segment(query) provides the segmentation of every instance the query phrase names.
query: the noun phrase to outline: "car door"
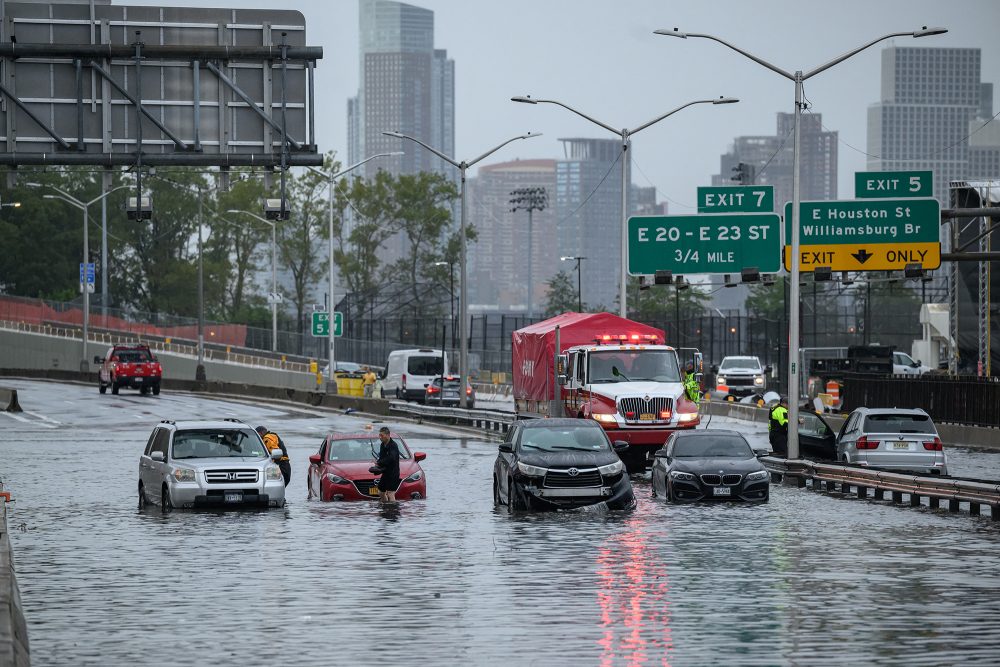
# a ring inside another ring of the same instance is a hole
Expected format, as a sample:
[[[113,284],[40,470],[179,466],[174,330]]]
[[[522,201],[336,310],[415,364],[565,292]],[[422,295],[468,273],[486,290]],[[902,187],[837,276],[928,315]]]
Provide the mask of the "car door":
[[[150,435],[143,452],[140,457],[139,466],[139,479],[145,489],[157,488],[157,486],[151,486],[152,482],[152,461],[150,456],[156,436],[163,429],[155,428]]]
[[[843,460],[848,457],[847,452],[852,449],[856,435],[856,428],[860,418],[860,414],[855,410],[849,417],[843,426],[837,438],[837,456],[838,460]]]
[[[666,486],[666,478],[668,463],[669,459],[661,456],[654,456],[651,472],[651,484],[654,491],[658,493],[665,492]],[[667,439],[662,449],[666,450],[669,458],[669,456],[675,436],[671,435]]]
[[[147,493],[154,502],[158,502],[160,498],[160,490],[163,483],[167,477],[169,466],[167,459],[171,432],[165,428],[159,428],[154,438],[150,454],[157,452],[162,452],[164,460],[160,461],[150,460],[150,482],[146,485]]]
[[[819,414],[804,411],[799,413],[799,423],[798,434],[801,447],[809,452],[822,458],[836,459],[836,451],[835,440],[832,429]]]
[[[307,478],[308,495],[312,498],[315,493],[315,497],[321,497],[322,489],[321,483],[323,467],[325,463],[328,438],[324,438],[318,451],[320,463],[317,464],[310,462]]]
[[[498,487],[500,498],[502,502],[509,502],[509,495],[508,480],[514,457],[513,451],[508,452],[498,451],[498,455],[495,463],[494,472]],[[508,446],[513,450],[518,440],[521,429],[520,424],[514,424],[508,431],[503,442],[504,445]]]

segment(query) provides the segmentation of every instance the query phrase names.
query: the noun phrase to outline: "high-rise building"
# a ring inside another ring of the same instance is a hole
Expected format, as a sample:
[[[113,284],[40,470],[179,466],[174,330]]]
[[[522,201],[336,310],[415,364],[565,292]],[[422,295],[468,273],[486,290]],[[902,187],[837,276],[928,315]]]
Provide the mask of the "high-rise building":
[[[981,81],[981,51],[976,48],[894,47],[882,50],[881,100],[868,109],[868,170],[931,170],[934,174],[934,194],[945,206],[949,205],[949,182],[959,180],[1000,178],[1000,133],[993,126],[977,131],[992,115],[992,85]]]
[[[405,155],[367,164],[363,168],[368,176],[382,167],[396,174],[414,174],[423,171],[437,171],[456,179],[455,169],[412,141],[401,147],[399,139],[383,136],[383,131],[398,131],[421,140],[447,155],[454,155],[455,126],[454,61],[448,58],[446,50],[434,48],[434,16],[432,11],[392,0],[359,0],[359,88],[357,96],[348,100],[348,161],[352,164],[377,153],[404,150]]]
[[[778,112],[777,117],[777,135],[745,136],[737,137],[729,151],[720,158],[721,173],[712,177],[712,185],[733,185],[734,168],[743,163],[751,166],[754,174],[753,184],[774,185],[774,201],[777,212],[781,212],[785,203],[792,200],[793,140],[794,114]],[[803,201],[837,199],[838,154],[837,132],[824,130],[820,113],[801,114],[801,140],[800,196]]]

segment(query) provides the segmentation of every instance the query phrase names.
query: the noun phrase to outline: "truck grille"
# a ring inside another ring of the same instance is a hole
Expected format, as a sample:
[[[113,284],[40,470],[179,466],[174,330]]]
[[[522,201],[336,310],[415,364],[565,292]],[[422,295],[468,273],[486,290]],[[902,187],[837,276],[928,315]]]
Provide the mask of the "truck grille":
[[[652,397],[648,398],[640,397],[624,397],[619,400],[618,407],[620,414],[624,415],[629,412],[634,413],[634,417],[628,419],[631,421],[638,421],[641,415],[646,414],[653,414],[655,419],[660,420],[659,413],[662,411],[668,411],[672,412],[673,406],[673,399],[666,397]]]
[[[726,376],[726,384],[729,386],[734,386],[743,387],[754,386],[754,377],[738,377]]]
[[[258,470],[235,469],[229,470],[225,469],[219,470],[209,470],[205,472],[206,480],[208,484],[256,484],[260,475]]]
[[[602,478],[598,470],[594,469],[580,470],[575,476],[570,474],[568,470],[549,470],[546,475],[543,483],[545,487],[552,488],[579,488],[600,487],[602,484]]]

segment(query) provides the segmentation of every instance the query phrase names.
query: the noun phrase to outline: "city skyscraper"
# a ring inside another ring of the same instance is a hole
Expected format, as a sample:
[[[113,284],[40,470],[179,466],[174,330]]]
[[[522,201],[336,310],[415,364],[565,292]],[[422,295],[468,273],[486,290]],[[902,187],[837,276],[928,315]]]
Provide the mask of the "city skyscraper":
[[[778,112],[777,117],[777,135],[741,136],[736,138],[731,149],[720,158],[720,174],[712,176],[712,185],[735,185],[733,169],[741,162],[752,166],[755,176],[752,183],[774,186],[774,201],[776,212],[781,212],[786,202],[792,199],[792,183],[794,114]],[[837,198],[838,156],[837,132],[823,130],[822,115],[816,112],[801,115],[801,200],[825,200]]]
[[[376,153],[404,150],[404,155],[366,164],[362,169],[367,177],[382,168],[396,174],[414,174],[424,171],[437,171],[453,179],[457,178],[452,167],[415,143],[400,146],[400,140],[382,135],[383,131],[398,131],[421,140],[448,155],[455,155],[455,94],[454,61],[448,58],[446,50],[434,48],[434,15],[432,11],[392,0],[359,0],[359,88],[357,96],[348,100],[348,163],[352,164]]]
[[[992,115],[993,85],[981,82],[981,51],[976,48],[894,47],[882,50],[881,100],[868,108],[868,170],[931,170],[934,174],[934,194],[945,206],[949,206],[949,182],[959,180],[1000,178],[1000,133],[993,124],[978,131]]]

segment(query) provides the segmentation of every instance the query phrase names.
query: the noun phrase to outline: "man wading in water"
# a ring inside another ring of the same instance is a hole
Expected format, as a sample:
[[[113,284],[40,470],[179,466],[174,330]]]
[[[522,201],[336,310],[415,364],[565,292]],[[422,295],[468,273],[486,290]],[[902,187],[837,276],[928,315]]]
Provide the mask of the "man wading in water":
[[[380,501],[384,503],[396,503],[395,492],[400,483],[400,468],[399,464],[400,452],[398,445],[391,437],[389,427],[381,427],[379,431],[379,438],[381,442],[379,453],[376,465],[383,470],[378,484]]]

